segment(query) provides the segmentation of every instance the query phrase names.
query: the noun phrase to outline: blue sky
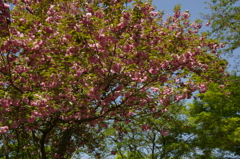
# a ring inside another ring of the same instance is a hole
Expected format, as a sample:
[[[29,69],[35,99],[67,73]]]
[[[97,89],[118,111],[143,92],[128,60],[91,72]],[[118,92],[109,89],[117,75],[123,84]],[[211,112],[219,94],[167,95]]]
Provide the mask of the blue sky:
[[[182,8],[182,11],[189,10],[191,15],[191,20],[193,21],[198,18],[201,19],[202,19],[199,13],[203,13],[202,12],[206,13],[210,13],[210,10],[204,8],[208,6],[208,5],[204,3],[204,0],[153,0],[153,5],[155,5],[157,10],[166,10],[165,12],[166,14],[171,13],[173,13],[173,9],[174,5],[179,4],[181,4]]]

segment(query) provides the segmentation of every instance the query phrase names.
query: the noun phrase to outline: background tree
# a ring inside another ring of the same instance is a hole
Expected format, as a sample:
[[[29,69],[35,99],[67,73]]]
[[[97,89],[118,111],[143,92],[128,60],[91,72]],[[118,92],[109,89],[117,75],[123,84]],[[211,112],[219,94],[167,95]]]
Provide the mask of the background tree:
[[[208,32],[222,42],[227,43],[227,47],[223,50],[228,52],[234,50],[240,46],[240,16],[239,12],[240,12],[239,0],[212,0],[208,3],[208,7],[211,11],[211,13],[209,14],[205,14],[203,13],[205,19],[209,20],[211,28],[212,29]]]
[[[105,136],[103,132],[110,126],[114,127],[114,123],[119,121],[134,122],[136,118],[150,118],[160,113],[173,102],[178,102],[183,99],[192,97],[192,92],[198,90],[202,93],[207,90],[207,83],[211,80],[219,79],[223,74],[226,62],[217,58],[214,53],[222,46],[211,39],[207,39],[204,35],[197,33],[202,24],[194,23],[190,24],[188,11],[181,13],[177,7],[173,16],[169,16],[165,22],[162,18],[162,14],[154,11],[154,7],[148,2],[125,0],[112,1],[106,0],[99,1],[57,0],[31,1],[9,0],[4,2],[0,0],[2,29],[0,43],[1,56],[0,61],[0,115],[1,151],[5,158],[69,158],[78,151],[82,150],[93,154],[96,158],[100,158],[104,155],[102,151],[107,149],[107,145],[100,145]],[[9,6],[6,2],[14,4],[13,10],[9,11]],[[116,128],[116,132],[123,133],[121,129]],[[170,109],[177,109],[177,106]]]
[[[191,142],[193,147],[196,147],[203,152],[202,156],[208,156],[214,154],[214,151],[218,150],[216,156],[220,157],[229,154],[225,151],[230,151],[236,155],[240,155],[239,153],[240,143],[239,137],[240,133],[240,107],[239,103],[240,95],[240,77],[236,75],[231,75],[223,84],[213,83],[209,84],[209,88],[207,92],[199,95],[200,99],[196,99],[190,106],[189,111],[191,125],[193,129],[190,130],[196,135]]]
[[[191,156],[196,152],[188,144],[188,139],[190,139],[192,134],[188,134],[189,124],[184,116],[185,105],[182,103],[174,103],[176,104],[169,105],[167,109],[163,109],[161,113],[157,114],[160,118],[155,116],[150,118],[142,118],[137,120],[137,123],[131,123],[124,126],[126,134],[124,137],[119,140],[118,135],[113,138],[117,144],[113,143],[118,151],[117,159],[130,158],[142,158],[155,159],[162,158],[160,159],[169,158],[173,158],[178,157],[178,158]],[[138,127],[139,124],[142,124],[141,127]],[[128,156],[132,155],[132,157]]]

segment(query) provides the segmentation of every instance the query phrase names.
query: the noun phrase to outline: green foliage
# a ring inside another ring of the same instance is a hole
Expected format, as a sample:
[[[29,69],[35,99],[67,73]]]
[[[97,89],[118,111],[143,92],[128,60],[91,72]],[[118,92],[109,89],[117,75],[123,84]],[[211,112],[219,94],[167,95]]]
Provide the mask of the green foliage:
[[[188,137],[190,138],[191,135],[189,130],[191,129],[184,115],[185,113],[185,105],[182,103],[176,103],[169,106],[167,112],[163,113],[157,114],[153,117],[143,118],[141,117],[136,120],[138,122],[133,122],[126,125],[126,124],[119,122],[119,128],[121,124],[122,126],[124,137],[122,134],[118,134],[112,135],[112,141],[108,140],[107,142],[105,141],[108,145],[112,145],[117,154],[116,159],[139,159],[137,158],[146,159],[171,158],[183,158],[187,156],[191,156],[194,152],[188,144]],[[169,133],[165,136],[160,132],[165,129],[169,130]],[[143,129],[139,128],[139,124],[144,124]],[[148,128],[144,130],[145,126]],[[115,148],[114,145],[118,145]]]
[[[224,153],[223,151],[228,151],[233,152],[237,155],[240,155],[238,150],[240,145],[239,135],[240,137],[240,107],[239,103],[240,95],[240,76],[232,75],[221,85],[214,83],[209,84],[209,89],[206,93],[198,95],[200,99],[196,100],[190,105],[189,111],[190,121],[193,127],[192,131],[195,135],[195,138],[191,141],[192,147],[197,147],[203,151],[203,155],[207,155],[217,148]]]
[[[205,19],[209,20],[210,23],[211,21],[211,26],[212,30],[209,33],[222,42],[226,43],[227,45],[226,49],[223,51],[228,51],[226,52],[232,51],[240,46],[240,15],[240,11],[239,0],[211,0],[211,2],[207,4],[209,5],[208,8],[211,9],[211,14],[203,14]]]

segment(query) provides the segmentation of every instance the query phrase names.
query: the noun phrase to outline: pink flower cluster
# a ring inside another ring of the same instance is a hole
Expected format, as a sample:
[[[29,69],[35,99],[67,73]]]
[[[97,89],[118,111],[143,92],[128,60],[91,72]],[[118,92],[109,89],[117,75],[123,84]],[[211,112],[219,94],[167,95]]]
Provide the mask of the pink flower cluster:
[[[6,36],[8,34],[9,24],[11,22],[10,19],[10,10],[9,12],[10,5],[7,4],[2,1],[4,0],[0,0],[0,13],[1,11],[0,18],[0,23],[1,23],[0,27],[1,33],[0,31],[1,35],[2,36]]]
[[[167,129],[165,130],[160,130],[160,132],[163,136],[167,136],[169,134],[169,130]]]
[[[198,85],[199,92],[202,93],[206,92],[207,90],[207,85],[203,83],[202,83]]]
[[[142,131],[146,131],[152,128],[150,127],[146,124],[144,124],[141,126],[142,130]]]
[[[4,134],[8,132],[9,129],[8,126],[2,126],[4,127],[0,127],[0,134]]]

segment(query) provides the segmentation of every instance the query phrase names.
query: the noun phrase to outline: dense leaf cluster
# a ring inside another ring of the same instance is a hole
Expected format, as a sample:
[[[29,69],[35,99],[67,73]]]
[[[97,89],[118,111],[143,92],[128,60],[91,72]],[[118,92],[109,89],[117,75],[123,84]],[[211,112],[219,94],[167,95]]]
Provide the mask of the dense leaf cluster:
[[[189,148],[185,143],[168,144],[167,137],[171,141],[181,141],[180,137],[175,138],[169,134],[175,134],[176,126],[170,126],[171,122],[182,127],[186,126],[177,114],[180,107],[177,103],[184,99],[190,99],[195,91],[202,93],[206,92],[208,83],[220,79],[224,74],[226,62],[220,59],[215,53],[224,46],[200,33],[201,23],[189,21],[189,11],[181,12],[179,7],[175,8],[173,15],[164,20],[162,12],[157,12],[150,2],[123,0],[36,0],[32,1],[28,0],[0,0],[0,16],[1,20],[0,45],[0,142],[0,153],[7,158],[29,158],[33,159],[62,158],[70,158],[79,151],[91,154],[96,158],[102,158],[122,151],[127,147],[118,143],[129,137],[141,139],[140,135],[134,132],[132,125],[142,132],[153,131],[149,137],[151,141],[163,140],[167,148],[159,148],[161,145],[153,145],[154,150],[163,150],[163,156],[175,154],[182,155],[184,151],[177,151],[178,147]],[[136,150],[136,145],[128,145],[127,150]],[[111,151],[109,146],[114,142],[117,143]],[[9,3],[13,4],[14,8],[10,12]],[[162,134],[160,139],[156,134]]]

